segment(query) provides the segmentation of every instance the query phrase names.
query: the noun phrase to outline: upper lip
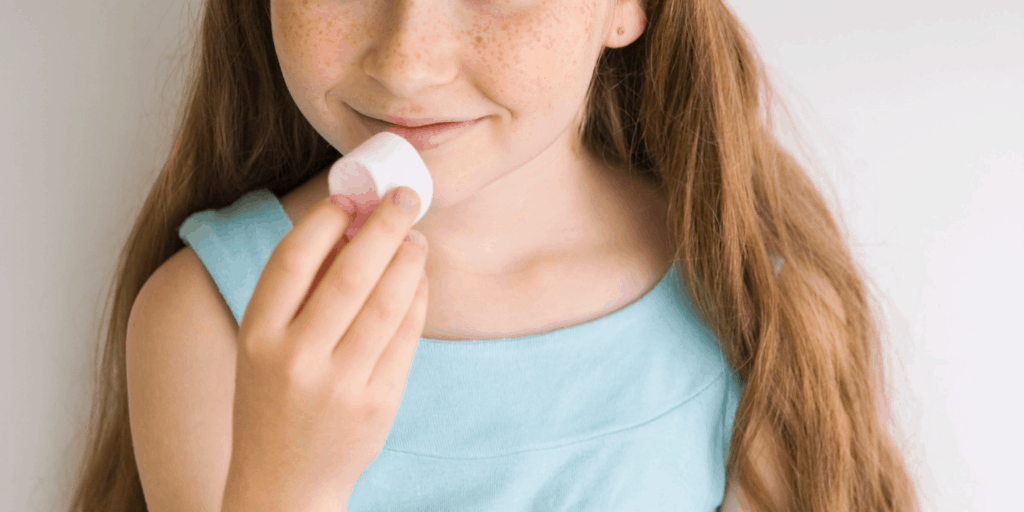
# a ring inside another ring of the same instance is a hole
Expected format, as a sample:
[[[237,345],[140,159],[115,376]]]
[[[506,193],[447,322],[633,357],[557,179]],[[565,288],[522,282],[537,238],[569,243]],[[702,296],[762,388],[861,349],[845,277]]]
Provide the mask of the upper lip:
[[[441,123],[455,123],[475,120],[479,117],[462,118],[444,119],[436,117],[430,117],[422,119],[416,119],[397,116],[391,116],[387,115],[381,116],[373,116],[357,111],[356,112],[367,117],[392,124],[412,128]]]

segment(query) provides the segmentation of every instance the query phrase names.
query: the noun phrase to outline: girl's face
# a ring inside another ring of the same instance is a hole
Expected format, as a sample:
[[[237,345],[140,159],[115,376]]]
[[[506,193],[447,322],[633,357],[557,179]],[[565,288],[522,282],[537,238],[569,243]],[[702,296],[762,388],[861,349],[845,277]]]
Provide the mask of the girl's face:
[[[470,132],[445,146],[423,150],[421,155],[439,180],[459,183],[467,193],[526,163],[548,148],[583,113],[583,103],[599,53],[604,46],[623,47],[640,36],[634,25],[639,11],[629,0],[270,0],[274,43],[286,84],[299,109],[322,136],[344,154],[374,135],[363,127],[354,109],[378,119],[390,115],[421,119],[457,119],[487,117]],[[617,34],[617,28],[625,26],[625,34]],[[443,163],[443,169],[430,165]]]

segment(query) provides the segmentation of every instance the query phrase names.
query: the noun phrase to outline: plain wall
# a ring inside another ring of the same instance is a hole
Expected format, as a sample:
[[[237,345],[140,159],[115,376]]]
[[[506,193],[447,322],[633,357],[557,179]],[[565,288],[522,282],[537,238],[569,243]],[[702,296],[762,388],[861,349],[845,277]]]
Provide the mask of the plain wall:
[[[1022,311],[1024,236],[1024,4],[1016,0],[815,2],[738,0],[730,3],[751,31],[815,157],[814,170],[845,221],[853,253],[869,272],[885,302],[889,344],[887,358],[898,438],[923,495],[924,511],[1009,510],[1021,506],[1017,491],[1022,451],[1020,428],[1018,366],[1024,351],[1015,313]],[[202,2],[108,0],[100,2],[52,2],[4,0],[0,18],[0,118],[2,261],[0,268],[4,352],[0,362],[0,383],[4,390],[0,458],[0,511],[60,510],[67,502],[72,472],[78,465],[92,393],[92,364],[114,265],[132,223],[171,146],[171,131],[181,91],[181,64]],[[790,132],[784,125],[778,134],[786,141]]]

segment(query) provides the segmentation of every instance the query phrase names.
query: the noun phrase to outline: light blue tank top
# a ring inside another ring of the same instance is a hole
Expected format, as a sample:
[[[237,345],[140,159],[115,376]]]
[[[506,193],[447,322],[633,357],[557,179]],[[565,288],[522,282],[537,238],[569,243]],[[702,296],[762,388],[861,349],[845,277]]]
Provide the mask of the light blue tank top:
[[[627,306],[597,319],[542,334],[487,340],[420,339],[397,414],[381,453],[355,483],[347,511],[493,511],[712,512],[722,505],[725,488],[725,470],[735,410],[744,385],[722,354],[712,333],[690,306],[674,265],[653,289]],[[179,228],[179,237],[196,251],[239,324],[261,272],[275,246],[293,226],[275,195],[265,189],[247,194],[228,207],[194,213]]]

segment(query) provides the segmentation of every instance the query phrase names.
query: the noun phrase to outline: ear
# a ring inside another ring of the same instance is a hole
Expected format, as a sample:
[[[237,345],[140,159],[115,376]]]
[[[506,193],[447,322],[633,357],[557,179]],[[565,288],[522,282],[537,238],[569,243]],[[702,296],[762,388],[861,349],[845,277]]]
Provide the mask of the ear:
[[[641,36],[646,26],[646,17],[642,8],[637,0],[618,0],[608,31],[605,46],[609,48],[619,48],[627,46],[632,43]],[[621,28],[623,33],[618,34]]]

